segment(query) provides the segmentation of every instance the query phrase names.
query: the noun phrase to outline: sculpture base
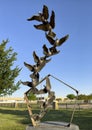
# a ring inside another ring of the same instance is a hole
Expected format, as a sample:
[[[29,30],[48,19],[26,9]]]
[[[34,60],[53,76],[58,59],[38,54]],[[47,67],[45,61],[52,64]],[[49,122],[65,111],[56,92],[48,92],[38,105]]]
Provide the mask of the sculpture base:
[[[51,129],[56,130],[79,130],[79,127],[77,125],[73,124],[72,123],[69,127],[69,123],[63,122],[57,122],[51,121],[47,121],[43,123],[40,123],[40,125],[36,127],[34,127],[31,125],[27,126],[26,130],[53,130]]]

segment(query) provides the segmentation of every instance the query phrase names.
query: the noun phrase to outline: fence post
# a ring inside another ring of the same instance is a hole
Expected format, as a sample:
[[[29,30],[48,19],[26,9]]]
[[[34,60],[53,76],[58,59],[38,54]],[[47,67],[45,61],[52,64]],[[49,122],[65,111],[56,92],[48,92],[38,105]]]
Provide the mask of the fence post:
[[[68,108],[68,104],[66,102],[66,110]]]
[[[58,105],[58,101],[53,101],[53,108],[54,110],[58,110],[59,109]]]
[[[15,104],[15,108],[18,108],[18,102],[16,100]]]

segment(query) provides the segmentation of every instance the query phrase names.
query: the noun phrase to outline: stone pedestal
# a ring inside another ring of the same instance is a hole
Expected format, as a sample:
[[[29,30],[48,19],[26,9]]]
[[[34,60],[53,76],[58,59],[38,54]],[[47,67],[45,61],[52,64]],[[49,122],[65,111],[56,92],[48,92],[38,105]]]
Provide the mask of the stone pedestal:
[[[72,123],[69,127],[68,124],[69,123],[63,122],[59,122],[47,121],[49,122],[40,123],[40,125],[36,127],[34,127],[31,125],[27,126],[26,130],[79,130],[79,127],[77,125],[73,124]]]

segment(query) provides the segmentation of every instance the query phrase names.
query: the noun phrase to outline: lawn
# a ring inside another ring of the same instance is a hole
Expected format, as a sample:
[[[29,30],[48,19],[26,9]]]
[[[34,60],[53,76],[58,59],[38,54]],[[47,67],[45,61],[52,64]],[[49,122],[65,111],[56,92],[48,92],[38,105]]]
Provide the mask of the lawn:
[[[0,130],[25,130],[27,125],[30,124],[30,118],[28,114],[28,112],[26,108],[25,109],[23,108],[15,109],[17,108],[2,108],[1,106],[0,111]],[[90,109],[88,110],[81,110],[76,111],[74,116],[73,123],[77,124],[78,126],[79,124],[80,130],[92,130],[92,110]],[[43,121],[51,121],[49,120],[56,121],[69,121],[70,119],[71,114],[71,110],[64,110],[60,109],[62,110],[49,110],[47,114],[42,120]],[[38,112],[38,110],[36,110],[33,112]]]

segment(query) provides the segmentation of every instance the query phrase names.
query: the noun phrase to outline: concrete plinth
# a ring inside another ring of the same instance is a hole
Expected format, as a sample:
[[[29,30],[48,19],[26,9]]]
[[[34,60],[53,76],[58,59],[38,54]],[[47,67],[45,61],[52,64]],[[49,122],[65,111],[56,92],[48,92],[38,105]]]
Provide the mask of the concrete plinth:
[[[27,126],[26,130],[79,130],[79,127],[77,125],[73,124],[72,123],[69,127],[68,124],[69,123],[63,122],[59,122],[47,121],[49,122],[40,123],[40,125],[36,127],[34,127],[31,125]]]

